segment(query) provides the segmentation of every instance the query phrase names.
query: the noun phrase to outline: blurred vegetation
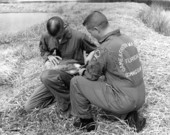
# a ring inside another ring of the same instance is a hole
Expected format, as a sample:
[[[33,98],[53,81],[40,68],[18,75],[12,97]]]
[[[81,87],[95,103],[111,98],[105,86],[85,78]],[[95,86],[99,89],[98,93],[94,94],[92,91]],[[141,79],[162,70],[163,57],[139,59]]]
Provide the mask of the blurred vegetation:
[[[155,6],[159,5],[159,6],[164,8],[166,10],[170,10],[170,1],[166,0],[154,0],[156,1],[153,0],[152,5],[156,5]]]
[[[89,2],[132,2],[145,3],[148,5],[150,5],[152,2],[152,0],[86,0]],[[82,0],[80,0],[80,1],[81,1]]]
[[[170,36],[170,19],[168,15],[168,12],[164,9],[166,8],[163,4],[159,2],[156,2],[151,5],[151,7],[147,10],[143,10],[139,15],[139,17],[144,23],[145,24],[149,27],[153,29],[157,32],[166,36]]]

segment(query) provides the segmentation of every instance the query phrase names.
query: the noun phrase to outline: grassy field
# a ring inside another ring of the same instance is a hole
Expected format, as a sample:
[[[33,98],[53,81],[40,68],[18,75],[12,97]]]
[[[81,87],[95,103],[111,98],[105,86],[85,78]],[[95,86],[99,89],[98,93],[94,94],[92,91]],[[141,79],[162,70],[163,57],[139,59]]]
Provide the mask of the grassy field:
[[[43,24],[34,26],[25,31],[22,31],[14,35],[1,35],[0,38],[0,86],[0,118],[0,135],[64,135],[68,134],[75,135],[123,135],[130,135],[137,134],[122,121],[118,121],[106,120],[101,117],[103,114],[99,108],[94,107],[93,109],[97,123],[98,121],[98,129],[93,132],[87,133],[74,129],[72,125],[73,119],[65,120],[60,120],[56,115],[56,108],[53,106],[40,110],[35,110],[31,113],[25,114],[20,111],[26,101],[31,94],[41,83],[39,79],[40,74],[44,69],[40,55],[38,46],[40,35],[45,29],[44,22]],[[165,135],[170,134],[170,53],[170,38],[154,31],[152,28],[148,28],[142,21],[139,15],[141,11],[149,10],[148,5],[133,3],[84,4],[78,3],[80,4],[65,4],[59,5],[43,4],[39,5],[40,9],[35,6],[25,5],[20,4],[16,7],[12,4],[8,6],[0,5],[0,11],[3,12],[23,12],[28,12],[28,7],[30,8],[29,12],[56,12],[56,14],[60,14],[63,19],[70,23],[71,27],[86,33],[86,31],[81,24],[86,15],[91,11],[96,10],[102,11],[108,18],[111,24],[115,28],[120,28],[122,33],[129,35],[134,40],[139,51],[141,60],[143,65],[144,77],[146,88],[146,102],[140,112],[143,116],[147,118],[147,124],[143,131],[138,134],[143,135]],[[10,8],[14,6],[16,8]]]
[[[166,36],[170,36],[170,24],[169,22],[170,18],[170,14],[169,10],[166,9],[166,6],[164,6],[158,3],[159,4],[153,4],[152,3],[151,8],[150,8],[146,10],[141,11],[139,15],[139,16],[144,23],[149,27],[153,29],[157,32],[162,34]]]

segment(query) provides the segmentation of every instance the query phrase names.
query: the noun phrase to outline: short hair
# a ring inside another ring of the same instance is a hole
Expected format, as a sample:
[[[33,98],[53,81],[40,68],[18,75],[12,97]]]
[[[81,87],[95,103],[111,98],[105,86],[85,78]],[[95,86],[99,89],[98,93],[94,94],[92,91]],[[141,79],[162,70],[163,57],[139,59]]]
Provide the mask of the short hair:
[[[108,21],[105,15],[99,11],[93,11],[91,14],[86,17],[83,23],[83,26],[85,26],[89,29],[93,29],[95,27],[99,27],[103,29],[107,27],[108,25]]]
[[[63,33],[64,27],[64,22],[60,17],[56,16],[55,16],[51,18],[47,21],[47,30],[50,35],[55,36],[61,33],[62,31]]]

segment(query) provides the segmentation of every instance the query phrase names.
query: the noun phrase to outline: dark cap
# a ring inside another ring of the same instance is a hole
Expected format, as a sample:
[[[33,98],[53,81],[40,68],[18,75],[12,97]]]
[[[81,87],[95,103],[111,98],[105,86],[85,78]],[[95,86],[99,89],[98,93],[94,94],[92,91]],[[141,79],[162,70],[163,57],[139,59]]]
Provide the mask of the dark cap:
[[[104,28],[108,26],[108,21],[105,15],[99,11],[94,11],[89,15],[87,16],[83,23],[83,25],[87,27],[89,29],[91,29],[95,27],[99,27]]]
[[[47,21],[47,29],[48,33],[52,36],[56,36],[61,34],[63,32],[64,28],[64,22],[60,17],[56,16],[55,16],[51,18]]]

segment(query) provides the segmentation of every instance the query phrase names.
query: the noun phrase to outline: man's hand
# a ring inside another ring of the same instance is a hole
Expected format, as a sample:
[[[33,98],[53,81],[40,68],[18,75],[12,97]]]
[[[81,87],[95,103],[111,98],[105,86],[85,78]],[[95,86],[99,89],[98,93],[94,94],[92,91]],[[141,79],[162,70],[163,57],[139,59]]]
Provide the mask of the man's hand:
[[[91,62],[92,57],[93,59],[94,51],[92,51],[85,59],[85,64],[87,64],[90,60]]]
[[[60,60],[62,60],[62,58],[58,56],[54,56],[50,55],[51,56],[48,56],[49,61],[55,66],[56,65],[58,65]]]
[[[78,73],[79,71],[79,75],[83,76],[86,69],[87,68],[81,68],[83,69],[79,69]]]

